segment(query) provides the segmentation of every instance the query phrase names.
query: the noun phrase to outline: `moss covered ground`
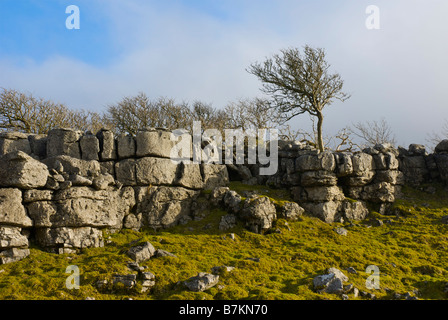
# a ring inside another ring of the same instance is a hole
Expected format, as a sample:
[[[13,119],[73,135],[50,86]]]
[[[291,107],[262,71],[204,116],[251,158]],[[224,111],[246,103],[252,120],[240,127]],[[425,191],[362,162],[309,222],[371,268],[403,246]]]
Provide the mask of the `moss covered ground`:
[[[315,293],[312,284],[313,278],[331,267],[339,268],[349,277],[349,282],[362,291],[373,293],[379,299],[394,299],[394,293],[410,293],[420,299],[448,299],[444,286],[448,281],[448,225],[442,222],[442,217],[448,214],[448,191],[442,186],[437,186],[437,192],[432,194],[410,188],[404,188],[403,197],[396,202],[391,210],[395,215],[381,215],[373,210],[366,221],[327,224],[316,218],[305,215],[298,221],[278,220],[274,228],[276,232],[260,235],[246,231],[241,224],[227,231],[220,231],[218,225],[221,218],[226,212],[218,208],[212,209],[201,221],[194,221],[165,230],[143,230],[139,232],[127,230],[105,236],[107,240],[104,247],[86,249],[77,254],[51,254],[32,246],[30,256],[18,262],[0,266],[0,299],[21,300],[51,299],[64,300],[93,298],[97,300],[132,299],[168,300],[173,299],[251,299],[311,300],[318,299],[341,299],[340,295]],[[128,258],[124,252],[134,244],[141,241],[150,241],[156,248],[172,252],[177,257],[163,257],[153,258],[140,264],[156,276],[156,284],[149,292],[141,293],[141,284],[130,290],[109,286],[99,290],[96,284],[98,280],[111,280],[114,274],[125,274],[132,273],[127,267]],[[204,292],[190,292],[179,283],[201,272],[210,272],[212,267],[223,265],[236,267],[233,271],[221,273],[218,285]],[[273,199],[279,205],[290,200],[287,192],[268,188],[264,186],[248,186],[232,182],[231,188],[242,194],[247,190],[254,190]],[[69,265],[78,265],[80,273],[80,289],[66,289],[66,278],[71,275],[64,272]],[[379,289],[366,289],[366,281],[370,274],[365,272],[368,265],[378,266],[380,273]],[[343,227],[348,230],[347,236],[339,235],[333,230],[337,227]],[[377,227],[370,219],[382,220],[383,224]],[[358,272],[353,274],[346,271],[350,266]],[[349,299],[367,299],[360,296],[356,298],[349,294]],[[259,258],[258,262],[246,258]]]

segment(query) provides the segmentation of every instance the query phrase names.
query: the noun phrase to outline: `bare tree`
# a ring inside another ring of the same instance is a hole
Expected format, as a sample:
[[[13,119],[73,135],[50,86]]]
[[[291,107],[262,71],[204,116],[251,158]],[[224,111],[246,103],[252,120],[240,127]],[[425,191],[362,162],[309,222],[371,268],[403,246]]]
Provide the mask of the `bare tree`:
[[[46,134],[50,129],[61,127],[67,127],[79,130],[98,130],[104,125],[103,116],[95,112],[80,110],[73,110],[60,103],[55,103],[49,100],[45,100],[42,98],[36,98],[30,94],[23,93],[16,90],[2,88],[0,95],[0,129],[11,131],[19,131],[27,133]]]
[[[268,100],[260,98],[256,98],[252,99],[241,99],[235,102],[229,103],[224,109],[227,116],[227,123],[229,128],[239,128],[245,131],[252,130],[264,129],[279,128],[282,123],[278,110],[270,108]]]
[[[138,130],[147,127],[161,127],[171,129],[186,128],[190,126],[191,120],[191,112],[187,104],[176,104],[173,99],[161,98],[152,102],[144,93],[140,93],[136,96],[132,97],[126,97],[116,104],[108,107],[106,117],[113,126],[117,133],[128,133],[132,135],[136,134]]]
[[[330,65],[325,58],[325,51],[320,48],[312,48],[306,44],[303,56],[297,48],[293,48],[282,50],[280,55],[276,54],[271,58],[267,59],[264,63],[255,63],[250,66],[248,72],[258,77],[262,82],[263,87],[262,91],[273,98],[273,103],[269,107],[277,108],[282,116],[285,122],[300,114],[307,113],[316,118],[317,118],[317,137],[318,147],[320,151],[324,151],[324,146],[322,130],[324,117],[323,112],[324,107],[331,104],[334,99],[344,101],[350,97],[347,93],[342,92],[343,82],[339,74],[329,74]]]
[[[379,121],[375,120],[364,122],[360,122],[353,124],[353,128],[351,129],[351,133],[355,136],[361,139],[361,143],[362,147],[373,146],[377,144],[389,143],[394,146],[396,143],[395,137],[393,131],[391,127],[385,119],[386,118],[381,118]]]

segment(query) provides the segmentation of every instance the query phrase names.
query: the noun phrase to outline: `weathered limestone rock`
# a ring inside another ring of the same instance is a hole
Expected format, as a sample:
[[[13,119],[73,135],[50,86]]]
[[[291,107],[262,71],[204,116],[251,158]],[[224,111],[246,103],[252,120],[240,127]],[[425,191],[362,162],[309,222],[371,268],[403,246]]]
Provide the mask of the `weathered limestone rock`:
[[[269,198],[265,197],[256,197],[254,198],[248,198],[244,201],[242,209],[239,214],[239,218],[244,221],[247,228],[251,231],[257,233],[261,233],[267,230],[272,227],[272,224],[277,217],[275,205],[271,202]]]
[[[61,253],[70,253],[82,248],[95,247],[104,247],[104,242],[101,229],[89,227],[58,227],[56,228],[36,228],[36,240],[39,245],[45,248]]]
[[[52,157],[62,155],[64,155],[79,159],[81,158],[81,153],[79,144],[79,140],[82,136],[82,132],[70,129],[62,128],[53,129],[48,132],[47,143],[47,157]]]
[[[203,186],[203,182],[199,164],[185,164],[181,162],[178,163],[170,159],[150,157],[145,157],[136,160],[135,165],[135,173],[137,185],[171,185],[180,186],[193,189],[201,189]]]
[[[353,156],[352,160],[353,166],[353,174],[357,176],[365,176],[367,172],[369,172],[375,169],[375,164],[372,156],[366,153],[358,153],[354,155]]]
[[[0,156],[14,151],[21,151],[27,154],[31,154],[31,149],[27,134],[19,132],[2,132],[0,135]]]
[[[113,286],[117,286],[119,284],[123,285],[125,289],[129,289],[127,290],[134,288],[136,284],[137,276],[136,274],[128,274],[124,275],[116,274],[114,275],[113,276]]]
[[[178,164],[170,159],[157,158],[153,157],[144,157],[146,158],[136,159],[136,181],[138,185],[171,185],[175,181],[177,173]]]
[[[305,210],[296,203],[294,202],[285,202],[281,207],[279,211],[279,213],[283,218],[294,221],[299,219],[300,216],[302,216]]]
[[[188,163],[180,162],[177,166],[176,171],[177,175],[173,182],[174,185],[194,189],[203,189],[204,184],[201,173],[199,164]]]
[[[46,190],[33,189],[29,190],[25,190],[23,193],[23,201],[24,203],[28,203],[38,201],[51,201],[53,198],[53,191],[51,190]]]
[[[353,174],[353,165],[352,158],[350,154],[342,153],[335,153],[334,156],[335,156],[336,166],[336,173],[338,177],[342,177]]]
[[[440,154],[444,153],[448,153],[448,139],[444,139],[446,140],[443,140],[439,143],[438,144],[435,148],[435,153],[439,153]]]
[[[163,228],[173,226],[179,223],[182,218],[190,217],[191,209],[191,204],[199,195],[199,191],[195,191],[180,187],[172,187],[161,186],[157,187],[136,187],[135,191],[136,193],[137,206],[136,213],[141,214],[145,225],[152,227],[161,227]]]
[[[386,182],[390,183],[394,185],[398,184],[400,185],[404,183],[404,176],[402,172],[397,170],[377,170],[375,176],[374,181],[379,182]]]
[[[336,168],[336,162],[333,153],[329,152],[323,152],[317,155],[303,155],[297,158],[295,165],[297,171],[314,171],[323,170],[331,172]]]
[[[317,276],[313,280],[313,285],[315,290],[319,292],[323,292],[333,294],[338,294],[343,292],[344,288],[343,282],[348,281],[348,277],[342,273],[339,269],[335,268],[330,268],[327,270],[327,274]]]
[[[39,188],[45,186],[49,173],[46,165],[34,159],[22,151],[14,151],[0,157],[0,187],[15,187],[23,189],[28,189]]]
[[[102,174],[99,176],[94,178],[92,182],[92,186],[97,190],[106,190],[109,186],[113,186],[115,185],[115,181],[114,177],[109,174]]]
[[[322,170],[320,171],[307,171],[302,173],[301,176],[301,185],[305,187],[324,186],[332,186],[337,184],[337,178],[335,174],[331,172]]]
[[[170,158],[171,154],[171,150],[176,146],[176,142],[171,140],[171,132],[167,130],[161,129],[148,129],[146,130],[142,130],[137,132],[136,137],[136,156],[139,157],[156,156],[154,157]]]
[[[96,137],[98,138],[100,151],[99,152],[99,157],[101,161],[106,161],[115,160],[117,157],[117,153],[116,142],[114,137],[114,133],[110,130],[105,129],[101,129],[101,130],[97,132]]]
[[[110,189],[108,190],[97,190],[87,187],[74,187],[53,193],[53,201],[36,201],[27,205],[28,212],[35,223],[35,228],[48,227],[69,227],[73,228],[82,227],[90,227],[118,229],[122,227],[122,223],[124,216],[128,214],[131,209],[135,204],[134,191],[131,187],[126,187],[119,190]]]
[[[0,188],[0,224],[22,227],[31,227],[33,224],[32,220],[27,216],[24,206],[22,204],[22,193],[19,189],[11,188]]]
[[[65,173],[69,175],[79,175],[83,177],[95,177],[101,175],[101,167],[99,162],[94,160],[84,160],[62,155],[64,156],[59,156],[48,158],[42,161],[43,163],[47,165],[49,169],[53,169],[59,172]]]
[[[240,204],[242,200],[241,196],[235,191],[233,190],[228,190],[224,195],[222,200],[225,208],[229,211],[233,213],[236,213],[240,211]]]
[[[209,200],[212,204],[216,206],[222,203],[222,201],[226,193],[230,191],[229,187],[214,187],[209,196]]]
[[[184,285],[191,291],[197,292],[201,292],[209,289],[216,285],[219,281],[219,275],[215,275],[201,272],[197,276],[189,278],[188,280],[184,281]]]
[[[332,223],[339,220],[341,216],[339,210],[341,206],[341,201],[328,201],[326,202],[305,202],[300,205],[305,209],[305,213],[306,212],[316,217],[317,217],[323,221],[328,223]]]
[[[86,135],[82,135],[79,141],[81,152],[81,159],[86,160],[99,160],[100,145],[99,142],[98,138],[94,135],[90,134]]]
[[[35,134],[36,135],[32,134],[28,136],[28,138],[31,150],[31,154],[36,156],[41,160],[46,158],[47,156],[47,135]]]
[[[368,216],[369,212],[365,202],[361,201],[344,201],[341,206],[340,210],[344,218],[350,221],[355,220],[362,220],[364,219]]]
[[[236,226],[237,221],[237,217],[233,214],[229,214],[222,216],[219,225],[219,230],[227,230],[232,228]]]
[[[299,202],[304,201],[318,202],[327,201],[341,201],[345,199],[343,192],[341,187],[337,186],[319,186],[317,187],[311,187],[303,188],[304,192],[302,192],[299,198]]]
[[[229,183],[229,177],[226,165],[216,164],[201,164],[201,169],[203,176],[204,184],[203,189],[207,190],[211,190],[217,187],[226,187]]]
[[[115,163],[115,173],[116,179],[126,186],[133,186],[137,185],[136,172],[136,160],[134,159],[126,159]]]
[[[435,154],[434,157],[435,162],[437,166],[441,180],[445,182],[446,183],[448,183],[448,154]]]
[[[154,256],[156,250],[155,249],[153,245],[149,242],[146,242],[142,244],[131,248],[127,251],[127,255],[137,263],[139,263],[148,260],[153,256]]]
[[[386,202],[395,202],[395,190],[394,186],[389,183],[385,182],[381,182],[365,186],[362,195],[361,194],[362,199],[367,200],[373,202],[377,202],[381,203]]]
[[[427,155],[425,148],[425,146],[420,144],[410,144],[408,150],[410,156],[423,155],[423,156]]]
[[[399,165],[398,159],[397,159],[393,153],[387,152],[389,153],[381,153],[373,156],[375,164],[375,169],[378,170],[394,170],[398,169]]]
[[[30,250],[26,248],[11,248],[0,252],[0,265],[18,261],[23,259],[30,255]]]
[[[21,234],[21,228],[15,227],[4,226],[0,226],[0,250],[2,250],[15,247],[20,247],[18,248],[24,247],[28,247],[28,238],[25,236]]]
[[[118,158],[121,159],[125,159],[135,157],[136,153],[136,144],[135,139],[133,136],[122,134],[121,134],[117,136],[117,150]]]

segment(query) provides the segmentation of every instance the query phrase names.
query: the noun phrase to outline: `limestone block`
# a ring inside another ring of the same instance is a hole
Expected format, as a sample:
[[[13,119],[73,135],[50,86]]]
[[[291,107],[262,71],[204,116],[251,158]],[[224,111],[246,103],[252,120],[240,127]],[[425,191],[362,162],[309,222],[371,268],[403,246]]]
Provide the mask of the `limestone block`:
[[[296,170],[301,172],[304,171],[312,171],[323,170],[331,172],[336,168],[336,162],[333,153],[329,152],[323,152],[317,155],[303,155],[297,158],[295,164]]]
[[[52,157],[61,155],[65,155],[76,158],[81,159],[81,153],[79,144],[79,140],[82,136],[82,132],[70,129],[59,128],[57,129],[53,129],[48,132],[47,143],[47,157]]]
[[[96,228],[88,227],[66,228],[68,227],[60,227],[56,228],[36,228],[36,240],[39,245],[45,248],[50,248],[54,247],[59,248],[64,248],[77,249],[93,247],[104,247],[104,242],[101,230]]]
[[[121,159],[133,158],[136,154],[136,144],[135,139],[133,136],[122,134],[121,134],[117,136],[117,150],[118,158]]]
[[[15,187],[25,189],[39,188],[45,186],[49,173],[48,169],[46,165],[34,159],[22,151],[14,151],[0,157],[0,187]]]
[[[31,227],[33,224],[32,220],[27,216],[24,206],[22,204],[22,193],[19,189],[11,188],[0,188],[0,224],[22,227]]]
[[[49,169],[54,169],[59,172],[63,172],[69,175],[79,175],[83,177],[95,177],[101,175],[101,167],[99,162],[95,160],[84,160],[75,158],[68,156],[56,156],[43,160],[42,162],[47,165]]]
[[[105,129],[101,129],[96,135],[98,139],[99,143],[100,151],[99,153],[100,157],[99,157],[101,161],[105,161],[114,160],[117,158],[117,151],[116,142],[114,137],[114,133],[110,130]]]
[[[328,201],[324,202],[305,202],[300,204],[305,210],[305,212],[317,217],[323,221],[327,223],[332,223],[339,220],[341,216],[339,210],[341,206],[341,201]]]
[[[0,250],[2,250],[15,247],[28,247],[28,238],[25,236],[21,234],[21,228],[15,227],[4,226],[0,226]]]
[[[14,151],[21,151],[31,155],[31,149],[27,134],[19,132],[2,132],[0,135],[0,156]]]
[[[82,136],[79,141],[81,152],[81,159],[86,160],[99,160],[99,159],[100,146],[98,138],[94,135],[88,134]]]
[[[168,187],[164,186],[156,187],[136,187],[135,191],[136,195],[136,201],[137,205],[136,210],[137,214],[141,213],[145,225],[151,227],[161,227],[163,228],[173,226],[179,223],[182,218],[188,218],[191,212],[191,206],[193,201],[198,197],[200,192],[180,187]]]

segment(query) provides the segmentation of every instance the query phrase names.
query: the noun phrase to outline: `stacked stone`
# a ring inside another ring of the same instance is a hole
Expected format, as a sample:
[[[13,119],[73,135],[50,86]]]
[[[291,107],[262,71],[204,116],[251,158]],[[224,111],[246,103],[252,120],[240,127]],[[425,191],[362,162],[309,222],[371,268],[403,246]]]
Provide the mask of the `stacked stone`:
[[[26,256],[29,230],[33,228],[35,239],[39,245],[51,251],[62,253],[76,251],[81,248],[103,246],[103,230],[117,231],[122,228],[161,227],[171,226],[189,218],[192,204],[201,190],[228,185],[228,175],[225,165],[196,163],[178,160],[191,160],[192,141],[189,134],[183,133],[177,141],[171,141],[171,131],[149,128],[138,132],[136,136],[122,135],[115,137],[113,131],[102,129],[96,134],[62,128],[49,131],[48,135],[30,135],[14,132],[0,134],[0,241],[0,262],[5,263]],[[181,154],[186,151],[187,157]]]
[[[430,171],[428,169],[428,165],[427,160],[432,160],[427,157],[428,155],[423,145],[411,144],[408,150],[400,147],[399,150],[399,168],[402,173],[403,171],[405,183],[413,186],[417,186],[429,180],[430,175]]]
[[[329,223],[343,219],[354,220],[362,220],[368,215],[367,202],[382,204],[382,210],[395,200],[395,196],[403,182],[403,173],[399,171],[398,151],[386,144],[378,145],[373,148],[369,148],[357,153],[319,152],[309,147],[300,148],[298,144],[279,144],[279,169],[277,173],[267,179],[267,184],[278,188],[291,188],[293,198],[309,213]]]
[[[448,139],[442,141],[435,147],[435,151],[433,155],[434,163],[428,167],[432,169],[435,167],[437,168],[438,176],[439,179],[446,184],[448,184]],[[434,170],[431,170],[432,173]]]
[[[28,242],[28,237],[30,233],[30,229],[34,224],[28,215],[22,201],[22,190],[28,190],[45,186],[48,175],[47,166],[32,158],[22,151],[13,151],[1,156],[0,157],[0,260],[0,264],[17,261],[29,255]]]

